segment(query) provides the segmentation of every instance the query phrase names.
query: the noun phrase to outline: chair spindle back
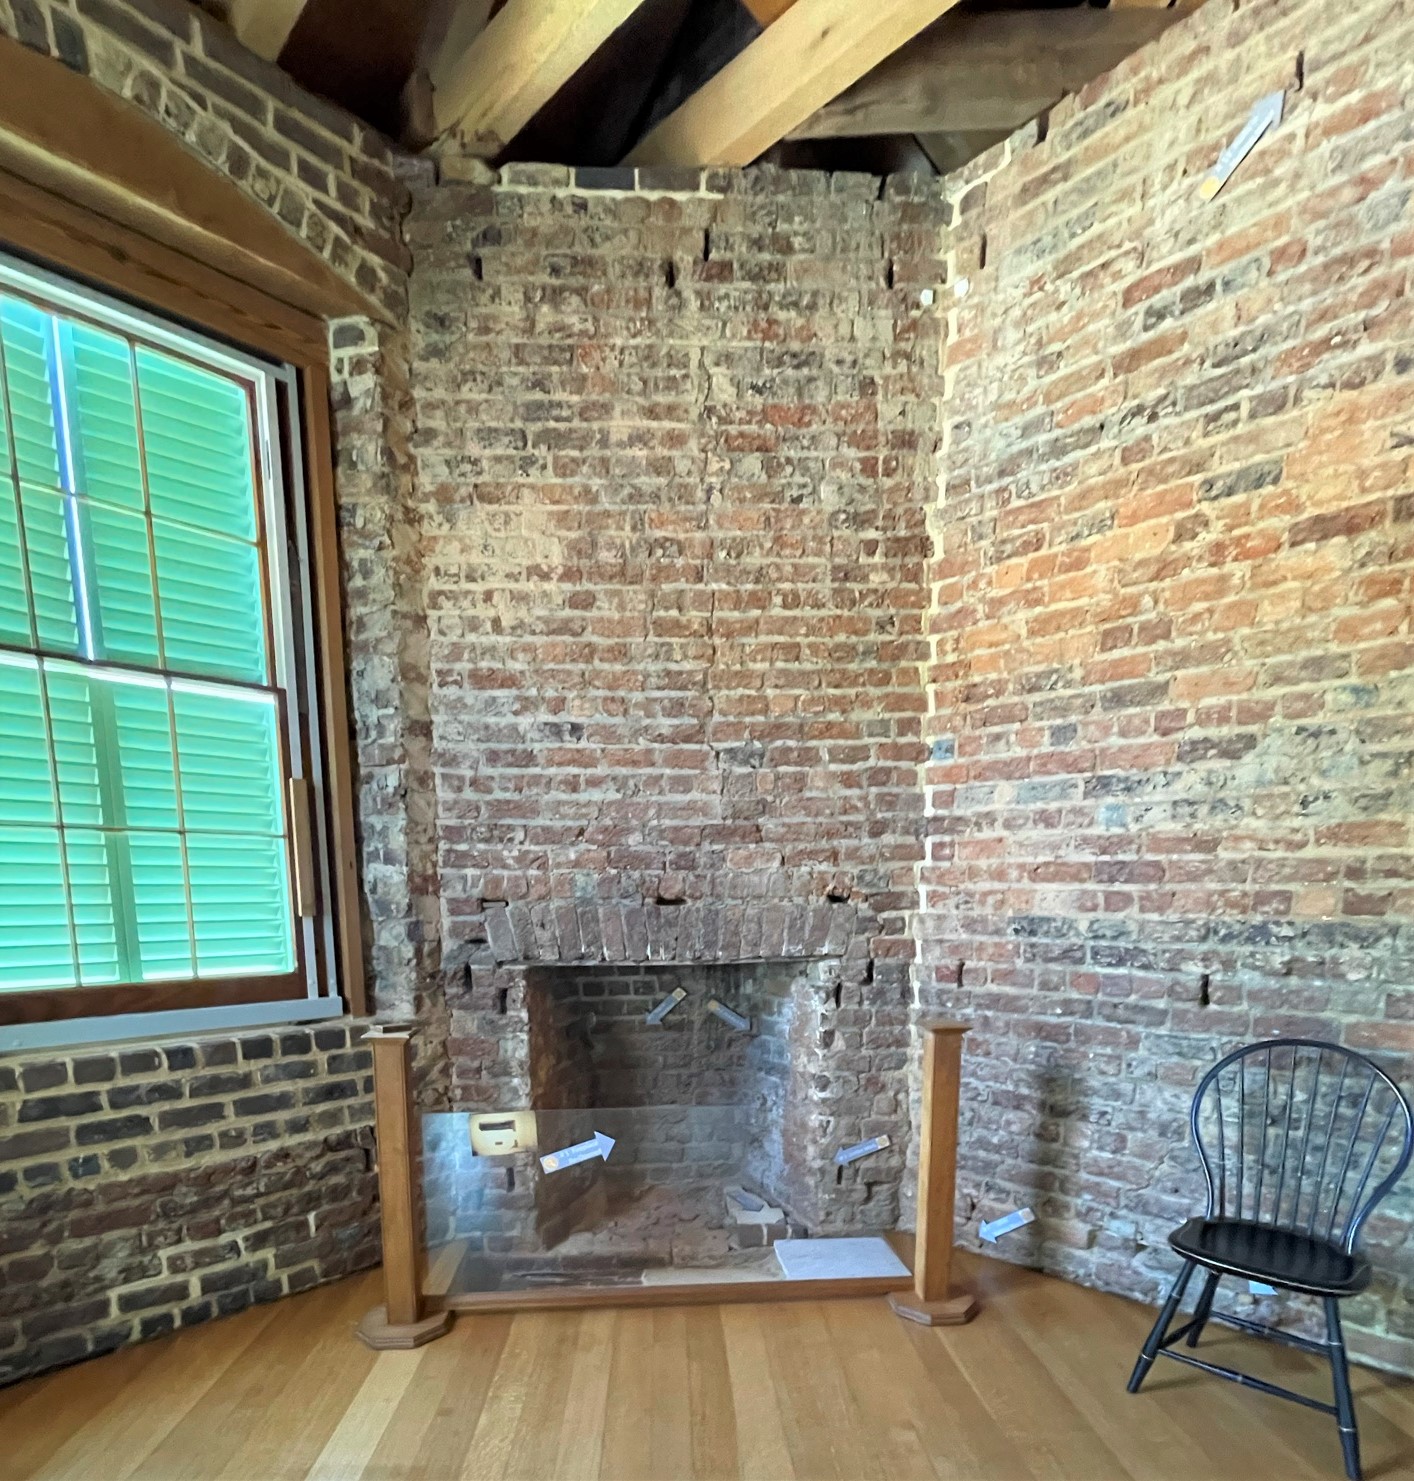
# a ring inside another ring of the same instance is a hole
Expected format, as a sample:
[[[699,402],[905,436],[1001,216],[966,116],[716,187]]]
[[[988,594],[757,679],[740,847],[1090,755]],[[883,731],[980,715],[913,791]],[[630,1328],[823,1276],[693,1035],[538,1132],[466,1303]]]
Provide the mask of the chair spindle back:
[[[1395,1081],[1365,1056],[1330,1043],[1293,1037],[1249,1045],[1224,1057],[1203,1077],[1192,1099],[1191,1131],[1202,1162],[1209,1193],[1207,1217],[1243,1219],[1306,1234],[1352,1250],[1367,1216],[1403,1173],[1414,1149],[1414,1113]]]

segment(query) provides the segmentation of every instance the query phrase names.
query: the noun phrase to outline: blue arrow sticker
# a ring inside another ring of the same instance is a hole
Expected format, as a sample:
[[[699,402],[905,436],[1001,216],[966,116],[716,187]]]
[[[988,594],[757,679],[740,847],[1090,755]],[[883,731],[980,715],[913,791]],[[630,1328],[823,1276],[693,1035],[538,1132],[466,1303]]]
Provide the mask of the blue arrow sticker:
[[[593,1138],[560,1151],[542,1156],[539,1161],[545,1173],[552,1173],[597,1157],[607,1160],[616,1143],[615,1139],[597,1131]]]
[[[835,1153],[834,1160],[836,1164],[842,1166],[890,1146],[892,1140],[886,1135],[881,1135],[839,1150]]]
[[[1026,1207],[989,1223],[985,1222],[979,1224],[978,1232],[981,1239],[994,1244],[1000,1236],[1035,1221],[1035,1215],[1030,1208]]]
[[[1212,200],[1246,157],[1267,132],[1282,121],[1285,93],[1278,91],[1262,97],[1253,108],[1244,127],[1222,152],[1214,166],[1203,179],[1200,186],[1200,193],[1204,200]]]
[[[687,997],[687,992],[681,988],[676,988],[669,996],[664,999],[645,1015],[646,1022],[651,1025],[660,1024],[681,1001]]]
[[[750,1032],[752,1022],[750,1018],[735,1011],[716,998],[711,998],[706,1005],[709,1011],[722,1021],[738,1031],[743,1032]]]

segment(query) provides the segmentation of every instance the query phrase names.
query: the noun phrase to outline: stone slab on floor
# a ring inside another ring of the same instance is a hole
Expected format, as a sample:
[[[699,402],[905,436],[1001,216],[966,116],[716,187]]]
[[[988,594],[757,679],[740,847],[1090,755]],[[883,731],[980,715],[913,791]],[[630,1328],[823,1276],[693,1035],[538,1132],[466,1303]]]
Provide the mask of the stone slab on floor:
[[[779,1240],[772,1247],[787,1280],[838,1279],[889,1276],[908,1276],[910,1272],[882,1236]]]

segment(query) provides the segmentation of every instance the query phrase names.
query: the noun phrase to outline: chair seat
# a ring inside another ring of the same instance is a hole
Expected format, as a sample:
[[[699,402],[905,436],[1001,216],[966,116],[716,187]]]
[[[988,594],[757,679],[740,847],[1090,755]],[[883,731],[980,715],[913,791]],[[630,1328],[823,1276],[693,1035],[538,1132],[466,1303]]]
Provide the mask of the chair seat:
[[[1191,1219],[1168,1237],[1173,1250],[1212,1269],[1314,1295],[1347,1296],[1363,1290],[1372,1278],[1369,1262],[1335,1244],[1289,1230],[1234,1219]]]

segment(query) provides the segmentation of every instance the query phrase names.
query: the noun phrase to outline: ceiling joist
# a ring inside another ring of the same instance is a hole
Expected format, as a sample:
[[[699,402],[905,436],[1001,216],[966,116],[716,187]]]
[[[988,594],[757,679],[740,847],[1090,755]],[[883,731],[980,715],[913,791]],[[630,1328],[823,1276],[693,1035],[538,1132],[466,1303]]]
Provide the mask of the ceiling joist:
[[[770,25],[795,3],[795,0],[742,0],[742,2],[755,20],[764,27]]]
[[[455,131],[465,151],[487,159],[497,157],[509,142],[638,7],[643,0],[509,0],[484,29],[468,38],[469,25],[458,24],[463,10],[485,13],[484,0],[462,0],[443,41],[426,70],[431,96],[415,112],[415,127],[436,137]]]
[[[753,43],[652,130],[627,156],[625,164],[742,166],[750,163],[949,9],[958,0],[796,0]]]
[[[1033,10],[950,14],[792,130],[792,140],[899,134],[1008,133],[1103,73],[1192,10],[1191,4],[1172,8]]]
[[[226,20],[239,40],[249,49],[267,60],[275,61],[283,50],[305,7],[307,0],[233,0]]]

